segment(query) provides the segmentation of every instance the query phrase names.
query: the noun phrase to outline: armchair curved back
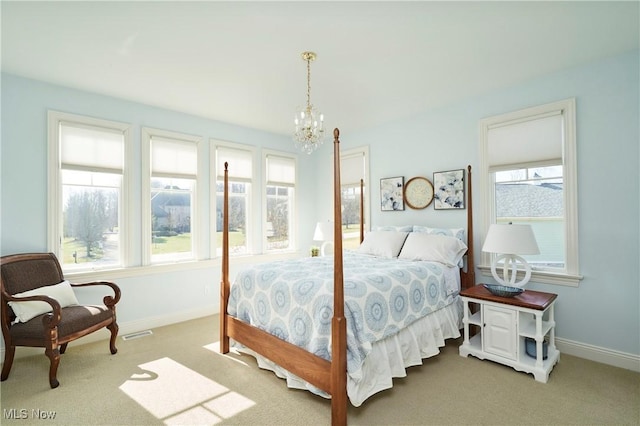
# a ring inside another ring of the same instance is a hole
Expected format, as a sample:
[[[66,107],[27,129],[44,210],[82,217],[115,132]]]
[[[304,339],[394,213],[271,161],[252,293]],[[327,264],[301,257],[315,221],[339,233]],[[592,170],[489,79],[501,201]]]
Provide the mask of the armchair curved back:
[[[57,284],[64,280],[62,269],[56,257],[53,253],[30,253],[26,254],[19,254],[1,257],[1,274],[2,290],[11,295],[35,289],[40,287]]]

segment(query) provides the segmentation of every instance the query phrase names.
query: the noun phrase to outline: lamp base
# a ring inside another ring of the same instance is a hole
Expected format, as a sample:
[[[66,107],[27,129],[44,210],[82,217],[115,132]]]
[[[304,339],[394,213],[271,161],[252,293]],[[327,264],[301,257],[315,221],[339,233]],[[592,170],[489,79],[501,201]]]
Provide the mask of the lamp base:
[[[507,286],[498,285],[482,284],[491,294],[502,297],[513,297],[518,295],[524,292],[523,288]]]
[[[332,253],[331,248],[327,253],[327,247],[333,247],[333,242],[329,241],[325,241],[322,245],[320,250],[321,252],[321,256],[326,256],[324,255]]]
[[[520,256],[511,254],[504,254],[497,256],[491,266],[492,277],[501,285],[515,287],[523,287],[530,280],[531,274],[531,268],[524,258]],[[517,263],[522,263],[525,274],[521,281],[516,281],[518,270]],[[502,277],[499,276],[497,272],[497,267],[501,260],[504,259],[503,272]]]

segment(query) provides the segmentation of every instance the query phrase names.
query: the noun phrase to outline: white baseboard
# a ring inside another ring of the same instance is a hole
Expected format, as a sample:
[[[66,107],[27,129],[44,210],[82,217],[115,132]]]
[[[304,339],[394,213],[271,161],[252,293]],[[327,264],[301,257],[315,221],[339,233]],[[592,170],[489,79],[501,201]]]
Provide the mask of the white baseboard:
[[[640,372],[640,356],[591,345],[586,344],[556,337],[555,341],[556,345],[560,352],[566,354],[590,360],[597,362],[638,372]]]
[[[173,313],[169,315],[145,318],[141,320],[132,321],[124,323],[118,323],[119,327],[119,338],[124,335],[141,331],[143,330],[156,328],[207,316],[213,315],[219,312],[219,307],[214,305],[197,309]],[[73,345],[92,343],[98,341],[110,339],[110,332],[106,329],[102,329],[81,338],[71,343]],[[44,354],[44,348],[20,347],[16,349],[15,358],[16,359],[39,354]],[[1,358],[1,362],[4,363],[5,349],[3,345],[0,351]]]
[[[595,346],[556,337],[556,345],[561,353],[570,355],[633,371],[640,372],[640,356]],[[174,313],[170,315],[151,317],[125,323],[119,324],[119,336],[173,324],[212,315],[219,313],[218,306],[212,306]],[[108,339],[110,335],[107,329],[103,329],[77,340],[74,344],[85,344]],[[44,353],[44,348],[27,348],[19,347],[14,357],[19,358]],[[0,354],[4,363],[5,348],[2,347]]]
[[[119,324],[119,331],[118,335],[120,336],[148,329],[151,329],[178,323],[203,317],[213,315],[219,312],[219,306],[214,306],[209,306],[193,310],[177,312],[170,315],[166,315],[154,317],[145,318],[141,320],[134,321],[122,324]],[[106,336],[109,336],[109,332],[105,329]]]

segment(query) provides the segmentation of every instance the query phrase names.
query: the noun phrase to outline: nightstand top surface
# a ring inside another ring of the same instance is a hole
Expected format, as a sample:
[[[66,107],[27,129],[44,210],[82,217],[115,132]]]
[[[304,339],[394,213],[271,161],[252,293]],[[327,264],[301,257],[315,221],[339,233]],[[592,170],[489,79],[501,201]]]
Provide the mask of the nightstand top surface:
[[[544,310],[557,299],[557,295],[552,293],[541,292],[530,290],[526,290],[522,293],[514,297],[502,297],[491,294],[482,284],[478,284],[473,287],[471,287],[460,292],[461,296],[483,300],[538,310]]]

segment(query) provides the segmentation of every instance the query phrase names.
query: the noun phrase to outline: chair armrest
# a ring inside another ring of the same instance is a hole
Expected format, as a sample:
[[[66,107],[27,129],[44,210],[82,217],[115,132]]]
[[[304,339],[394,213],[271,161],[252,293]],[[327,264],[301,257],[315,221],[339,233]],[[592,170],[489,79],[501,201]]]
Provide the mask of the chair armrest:
[[[51,328],[55,327],[59,323],[61,319],[61,307],[58,301],[50,297],[42,295],[38,295],[22,297],[17,297],[9,294],[3,291],[2,296],[5,302],[13,301],[16,302],[41,301],[49,304],[52,308],[52,312],[46,314],[43,318],[43,323],[47,326]]]
[[[93,282],[75,284],[71,284],[72,287],[82,287],[97,286],[101,285],[110,287],[114,292],[114,297],[108,295],[104,297],[103,301],[105,305],[109,306],[113,306],[118,303],[121,297],[121,291],[118,285],[112,282],[104,281],[97,281]]]

